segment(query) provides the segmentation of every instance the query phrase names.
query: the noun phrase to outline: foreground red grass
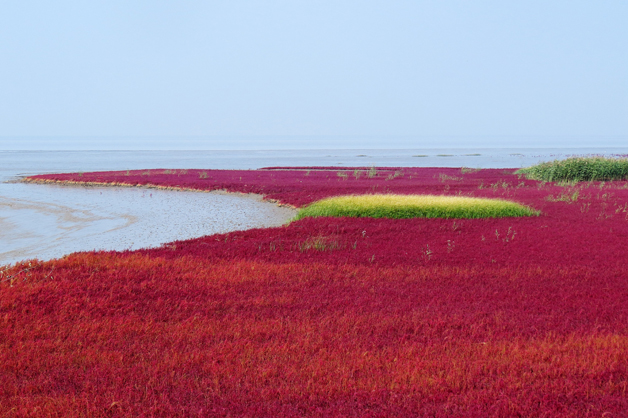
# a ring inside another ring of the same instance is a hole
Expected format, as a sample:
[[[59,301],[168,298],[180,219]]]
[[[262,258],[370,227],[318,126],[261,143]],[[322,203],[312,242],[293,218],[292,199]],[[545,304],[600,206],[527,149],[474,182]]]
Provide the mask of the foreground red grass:
[[[303,219],[286,227],[230,233],[169,244],[160,248],[126,253],[82,253],[50,262],[15,265],[2,273],[0,296],[0,415],[9,416],[622,416],[628,415],[628,272],[625,266],[628,190],[623,183],[560,187],[522,180],[499,169],[462,174],[459,169],[408,169],[395,176],[344,178],[328,171],[257,171],[212,173],[217,177],[266,176],[259,184],[275,199],[296,205],[318,196],[364,191],[385,184],[392,191],[458,193],[511,198],[543,211],[539,218],[468,220]],[[272,183],[277,176],[317,177],[311,188]],[[103,182],[124,174],[84,174],[67,178],[77,180],[98,176]],[[152,184],[166,184],[147,176]]]

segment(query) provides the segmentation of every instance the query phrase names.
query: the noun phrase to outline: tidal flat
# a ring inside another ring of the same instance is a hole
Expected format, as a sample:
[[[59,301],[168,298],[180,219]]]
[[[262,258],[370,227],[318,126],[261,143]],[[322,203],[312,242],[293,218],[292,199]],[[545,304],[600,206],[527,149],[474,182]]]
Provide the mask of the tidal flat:
[[[142,188],[77,186],[67,185],[43,185],[31,184],[29,188],[40,188],[31,199],[0,197],[0,264],[7,264],[27,259],[49,260],[79,251],[100,250],[135,250],[141,248],[154,247],[169,242],[230,231],[282,225],[295,215],[295,211],[263,201],[261,196],[223,193],[218,191],[203,193]]]

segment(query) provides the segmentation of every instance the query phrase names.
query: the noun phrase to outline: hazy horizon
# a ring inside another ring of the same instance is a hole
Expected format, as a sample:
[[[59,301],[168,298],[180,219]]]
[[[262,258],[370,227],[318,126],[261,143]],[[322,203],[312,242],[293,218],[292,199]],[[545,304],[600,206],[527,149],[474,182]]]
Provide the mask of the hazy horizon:
[[[0,21],[0,149],[43,147],[51,149],[174,147],[229,148],[237,147],[258,148],[425,148],[435,141],[439,147],[557,147],[618,146],[628,141],[628,3],[618,0],[604,2],[530,1],[524,3],[487,1],[344,1],[290,2],[283,0],[253,2],[248,0],[165,2],[108,0],[47,2],[40,0],[4,3]]]
[[[515,136],[470,137],[466,136],[429,136],[414,137],[404,136],[400,137],[390,136],[352,136],[348,137],[330,136],[241,136],[187,137],[173,136],[169,137],[12,137],[0,138],[0,150],[11,151],[25,150],[42,151],[118,150],[136,151],[147,150],[292,150],[315,149],[459,149],[531,149],[592,148],[607,148],[628,147],[628,136],[596,136],[584,137],[564,136],[560,137],[540,136],[535,137]]]

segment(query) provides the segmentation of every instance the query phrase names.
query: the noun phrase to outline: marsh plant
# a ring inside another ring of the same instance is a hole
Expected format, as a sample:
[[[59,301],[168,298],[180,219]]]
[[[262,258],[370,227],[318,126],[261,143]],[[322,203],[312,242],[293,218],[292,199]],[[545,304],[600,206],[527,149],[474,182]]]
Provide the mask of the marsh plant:
[[[537,216],[539,212],[526,206],[514,202],[498,199],[476,198],[457,196],[416,195],[376,194],[369,195],[352,195],[327,198],[313,203],[300,210],[295,220],[307,217],[361,217],[402,219],[409,218],[493,218],[520,216]]]
[[[453,181],[459,181],[463,179],[460,177],[453,176],[449,176],[445,174],[442,173],[438,175],[438,178],[440,182]]]
[[[507,243],[508,242],[513,241],[516,235],[516,231],[513,230],[509,225],[508,229],[504,235],[502,235],[502,241]],[[500,236],[498,230],[496,230],[496,235],[498,240]]]
[[[429,244],[426,244],[423,248],[421,252],[423,260],[426,262],[432,259],[433,252],[430,248]]]
[[[336,239],[324,236],[320,236],[311,237],[304,241],[299,244],[299,252],[305,252],[309,250],[322,251],[330,251],[340,249],[344,246]],[[355,245],[357,246],[357,242]]]
[[[508,179],[513,186],[497,190],[536,207],[547,207],[548,216],[475,220],[336,218],[311,218],[279,228],[261,228],[202,237],[135,251],[88,251],[41,263],[25,262],[0,269],[0,359],[2,366],[0,416],[163,416],[219,414],[228,416],[345,415],[362,416],[625,417],[628,346],[626,331],[628,191],[613,183],[558,187],[550,182],[537,191],[537,182],[526,181],[527,188],[515,188],[519,179],[488,168],[455,184],[466,191]],[[314,170],[306,180],[301,170],[211,170],[211,181],[199,179],[200,169],[178,177],[153,169],[153,177],[140,177],[141,171],[68,174],[37,175],[40,180],[141,184],[209,190],[220,187],[232,192],[253,191],[299,208],[333,195],[359,195],[387,188],[403,196],[422,195],[444,187],[433,174],[461,176],[460,169],[405,168],[405,178],[386,183],[388,173],[369,180],[364,169],[360,180],[338,181],[338,167]],[[575,204],[547,203],[547,194],[571,194],[581,191]]]
[[[562,193],[556,196],[550,195],[545,198],[547,200],[553,202],[565,202],[570,203],[577,202],[580,194],[579,190],[576,190],[572,193]]]
[[[551,162],[545,162],[519,170],[515,173],[523,174],[530,179],[546,181],[570,181],[574,182],[587,181],[595,181],[624,180],[628,179],[628,159],[624,158],[584,157],[576,157],[563,160],[555,160]]]
[[[390,173],[386,178],[387,181],[392,180],[399,177],[403,177],[404,175],[402,171],[400,170],[395,170],[394,173]]]

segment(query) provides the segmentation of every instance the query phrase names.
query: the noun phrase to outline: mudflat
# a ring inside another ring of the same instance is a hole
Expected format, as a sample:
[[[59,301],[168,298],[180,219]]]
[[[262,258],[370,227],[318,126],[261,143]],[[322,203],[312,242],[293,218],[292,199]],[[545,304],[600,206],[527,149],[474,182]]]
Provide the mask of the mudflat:
[[[259,195],[221,192],[201,193],[140,188],[45,185],[32,184],[28,187],[48,189],[46,193],[36,195],[34,199],[24,199],[0,197],[0,265],[34,258],[46,260],[78,251],[103,250],[130,250],[157,246],[163,243],[238,230],[282,225],[297,214],[295,210],[264,201]]]

